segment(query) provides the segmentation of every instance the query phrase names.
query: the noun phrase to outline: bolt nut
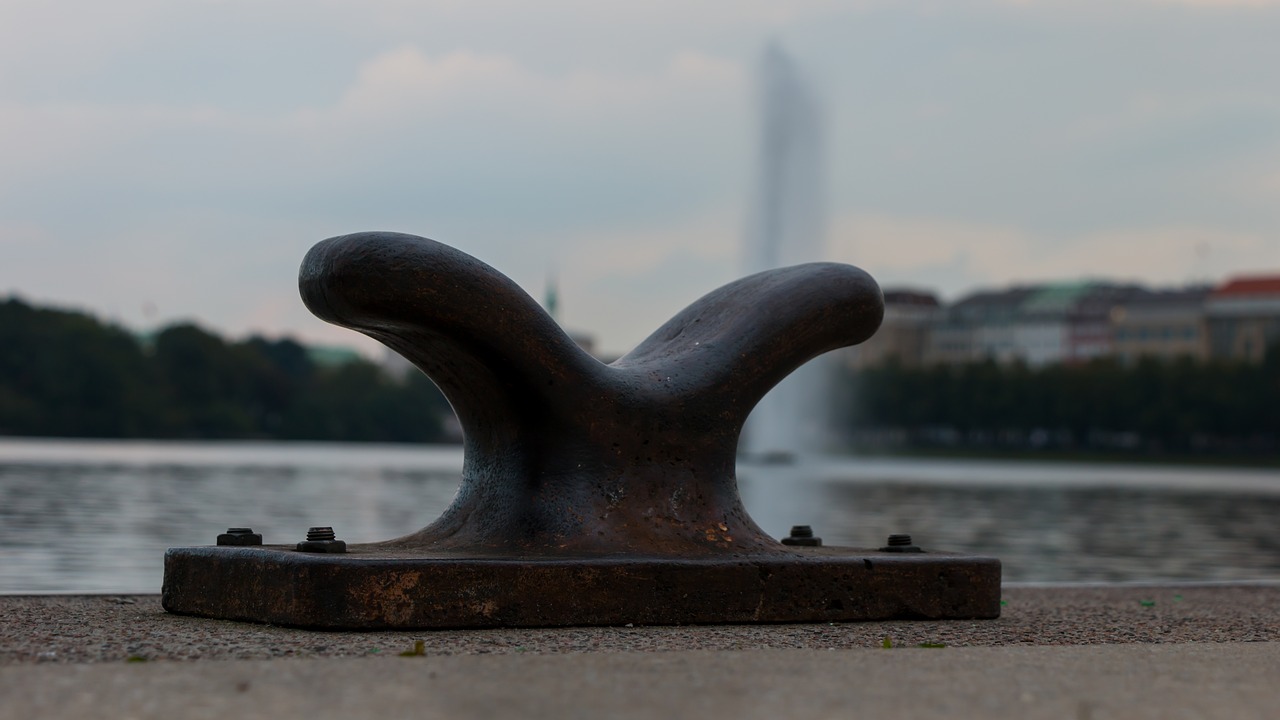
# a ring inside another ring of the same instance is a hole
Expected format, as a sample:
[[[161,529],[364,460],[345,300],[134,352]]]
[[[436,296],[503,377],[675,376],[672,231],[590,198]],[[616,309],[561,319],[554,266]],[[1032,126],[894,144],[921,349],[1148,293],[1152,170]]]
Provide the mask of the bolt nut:
[[[229,528],[226,532],[217,536],[216,544],[220,546],[258,546],[262,545],[262,535],[253,532],[251,528]]]
[[[815,536],[811,526],[803,525],[798,525],[791,528],[789,537],[781,539],[781,543],[785,545],[796,546],[809,546],[814,547],[822,545],[822,539]]]
[[[907,534],[891,534],[887,540],[887,545],[879,550],[883,552],[906,553],[923,553],[922,549],[914,544],[911,535]]]
[[[298,543],[296,549],[301,552],[324,553],[346,553],[346,541],[336,540],[332,527],[311,527],[308,531],[306,540]]]

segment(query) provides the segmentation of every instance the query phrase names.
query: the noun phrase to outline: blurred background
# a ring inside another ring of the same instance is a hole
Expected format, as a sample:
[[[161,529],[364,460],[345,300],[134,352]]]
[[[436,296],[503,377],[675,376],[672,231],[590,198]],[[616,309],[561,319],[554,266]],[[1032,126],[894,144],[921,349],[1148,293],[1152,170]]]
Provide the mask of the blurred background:
[[[770,533],[809,523],[829,542],[875,547],[888,532],[912,532],[923,545],[1003,556],[1008,580],[1280,579],[1280,546],[1271,533],[1280,492],[1280,75],[1280,3],[1263,0],[1001,0],[687,3],[340,1],[7,2],[0,4],[0,579],[0,591],[157,590],[164,546],[207,543],[227,526],[250,524],[300,537],[308,525],[333,525],[355,542],[387,538],[426,525],[447,503],[458,480],[460,430],[434,386],[374,342],[311,317],[296,296],[297,265],[312,243],[337,234],[374,229],[417,233],[455,246],[505,272],[541,302],[585,349],[607,362],[623,354],[682,307],[743,273],[812,259],[851,262],[869,271],[886,290],[886,325],[867,345],[830,354],[770,398],[749,427],[739,474],[748,508]]]

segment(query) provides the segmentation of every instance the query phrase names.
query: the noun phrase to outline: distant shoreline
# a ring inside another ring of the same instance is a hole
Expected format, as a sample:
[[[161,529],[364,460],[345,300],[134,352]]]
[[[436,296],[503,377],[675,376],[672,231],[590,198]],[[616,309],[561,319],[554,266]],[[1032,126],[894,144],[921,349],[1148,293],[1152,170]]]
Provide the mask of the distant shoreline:
[[[143,462],[221,462],[229,452],[247,460],[266,459],[286,454],[292,457],[314,456],[331,461],[340,456],[362,456],[412,460],[415,465],[428,456],[432,466],[460,466],[463,448],[460,443],[418,443],[412,442],[196,438],[113,438],[45,437],[0,435],[0,462],[50,462],[70,459],[68,455],[84,458],[96,457],[124,463]],[[1135,454],[1084,451],[1073,453],[1058,451],[990,451],[974,449],[887,449],[866,447],[837,450],[820,458],[838,463],[923,461],[932,463],[941,461],[984,462],[1055,465],[1111,465],[1154,470],[1162,466],[1271,470],[1280,469],[1280,457],[1270,456]],[[738,466],[743,468],[767,465],[739,455]]]
[[[1001,451],[973,449],[912,448],[897,450],[888,450],[881,448],[861,448],[835,453],[841,457],[945,459],[1000,460],[1054,463],[1101,463],[1143,466],[1158,465],[1186,465],[1211,467],[1280,468],[1280,456],[1270,455],[1163,454],[1092,451],[1073,452],[1017,450]]]
[[[1145,466],[1168,465],[1187,465],[1202,468],[1235,468],[1280,469],[1280,456],[1265,455],[1128,454],[1124,452],[1086,451],[1075,452],[1020,450],[996,451],[979,448],[904,448],[900,450],[866,447],[854,447],[833,451],[829,456],[847,460],[978,460],[1024,462],[1042,462],[1046,464],[1099,464]],[[330,451],[345,447],[354,450],[374,450],[378,448],[408,452],[425,450],[461,453],[462,442],[339,441],[335,440],[255,438],[127,438],[8,436],[0,433],[0,461],[5,461],[13,453],[4,451],[5,446],[97,446],[170,448],[191,447],[240,447],[244,448],[289,447],[304,450],[308,447],[325,448]],[[740,464],[751,464],[750,460],[740,456]]]

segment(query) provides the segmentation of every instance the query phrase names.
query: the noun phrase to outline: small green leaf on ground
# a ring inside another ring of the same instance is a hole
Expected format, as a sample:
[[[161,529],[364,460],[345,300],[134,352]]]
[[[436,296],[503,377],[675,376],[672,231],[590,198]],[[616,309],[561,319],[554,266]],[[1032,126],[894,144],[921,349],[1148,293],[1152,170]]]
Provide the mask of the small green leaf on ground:
[[[885,636],[882,641],[881,646],[885,649],[890,649],[893,647],[891,638],[889,636]]]
[[[1179,594],[1175,594],[1173,597],[1174,602],[1181,602],[1183,597]]]
[[[1000,600],[1000,604],[1002,607],[1008,605],[1008,601],[1006,600]]]
[[[526,652],[527,648],[523,646],[518,646],[515,648],[515,652],[519,653],[523,653]]]
[[[370,653],[375,654],[377,654],[381,652],[381,648],[380,648],[375,647],[370,649]]]
[[[416,640],[413,649],[401,652],[399,655],[404,657],[425,656],[425,640]]]
[[[943,643],[936,643],[924,642],[926,643],[921,643],[916,647],[923,648],[945,648],[947,644]]]
[[[1154,607],[1157,603],[1153,600],[1139,600],[1140,604],[1144,607]]]
[[[129,655],[126,660],[127,663],[139,663],[146,662],[149,660],[147,658],[139,655]]]

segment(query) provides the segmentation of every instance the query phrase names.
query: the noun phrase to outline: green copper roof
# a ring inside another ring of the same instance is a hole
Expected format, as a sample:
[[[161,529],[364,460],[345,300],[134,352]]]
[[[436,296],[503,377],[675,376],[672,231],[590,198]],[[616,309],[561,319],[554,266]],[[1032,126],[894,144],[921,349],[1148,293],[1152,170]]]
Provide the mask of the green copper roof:
[[[1058,283],[1047,285],[1033,294],[1025,300],[1020,309],[1024,313],[1059,313],[1068,311],[1094,287],[1094,283],[1086,281]]]

